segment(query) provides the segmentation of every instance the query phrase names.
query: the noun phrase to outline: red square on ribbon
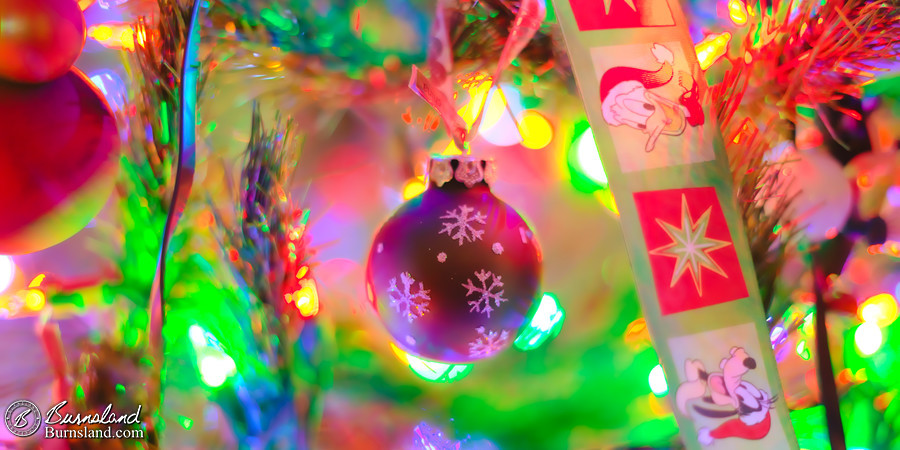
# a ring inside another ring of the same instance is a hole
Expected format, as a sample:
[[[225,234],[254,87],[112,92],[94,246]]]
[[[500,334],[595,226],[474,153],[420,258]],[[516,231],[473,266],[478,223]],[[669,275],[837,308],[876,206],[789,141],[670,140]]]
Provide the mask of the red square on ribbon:
[[[581,31],[662,26],[671,26],[675,24],[671,11],[666,0],[569,0],[578,27]]]
[[[714,188],[705,187],[639,192],[634,194],[638,214],[648,252],[661,312],[665,315],[709,306],[748,297],[748,293],[728,226]]]

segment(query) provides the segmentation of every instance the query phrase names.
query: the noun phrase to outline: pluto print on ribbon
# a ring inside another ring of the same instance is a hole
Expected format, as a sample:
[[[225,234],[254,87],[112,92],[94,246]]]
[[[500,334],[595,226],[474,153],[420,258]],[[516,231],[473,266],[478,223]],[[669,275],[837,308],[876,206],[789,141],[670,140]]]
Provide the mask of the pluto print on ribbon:
[[[701,104],[700,85],[695,78],[700,76],[698,69],[689,67],[680,44],[675,42],[602,47],[590,49],[599,85],[599,95],[602,118],[607,122],[623,173],[713,160],[715,156],[712,144],[712,126],[703,127],[707,120]]]
[[[666,0],[569,0],[578,26],[580,31],[661,26],[674,26],[674,19]]]
[[[699,441],[705,447],[734,449],[779,448],[774,441],[784,435],[781,431],[770,434],[771,430],[782,425],[771,417],[777,414],[774,404],[782,400],[772,395],[767,380],[767,373],[762,364],[758,340],[753,324],[744,324],[698,334],[673,338],[668,341],[678,368],[678,378],[682,381],[675,392],[675,402],[678,409],[684,416],[693,420]]]
[[[705,187],[641,192],[635,193],[634,197],[640,222],[647,247],[661,313],[665,315],[708,306],[747,297],[747,289],[729,230],[714,188]]]

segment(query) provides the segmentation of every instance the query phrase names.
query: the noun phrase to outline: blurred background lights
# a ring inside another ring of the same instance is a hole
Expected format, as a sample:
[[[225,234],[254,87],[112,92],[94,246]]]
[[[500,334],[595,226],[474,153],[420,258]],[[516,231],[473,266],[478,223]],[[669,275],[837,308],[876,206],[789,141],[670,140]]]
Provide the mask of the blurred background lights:
[[[197,365],[201,380],[206,386],[216,388],[221,386],[231,377],[237,373],[235,361],[226,353],[217,339],[209,332],[195,323],[188,328],[188,335],[197,356]]]
[[[648,378],[648,383],[652,392],[659,397],[667,394],[668,388],[663,369],[661,365],[657,364],[650,372]]]
[[[540,346],[549,339],[557,334],[561,328],[564,320],[565,314],[554,295],[550,293],[544,293],[537,309],[526,326],[514,342],[514,346],[520,350],[525,351],[533,349]]]
[[[895,321],[898,316],[898,307],[896,299],[890,294],[886,293],[882,293],[871,297],[866,300],[859,306],[858,315],[862,321],[873,323],[879,327],[886,327]]]
[[[319,310],[319,302],[316,283],[313,279],[303,280],[301,288],[293,292],[292,299],[301,315],[305,318],[309,318],[315,316]]]
[[[403,189],[403,196],[404,200],[408,200],[413,198],[424,192],[426,186],[424,180],[420,178],[416,177],[407,181]]]
[[[746,24],[748,20],[748,11],[743,1],[739,0],[728,0],[728,10],[729,16],[732,22],[736,25],[741,26]]]
[[[189,327],[188,335],[194,347],[202,347],[207,345],[206,332],[198,325],[194,324]]]
[[[900,206],[900,186],[892,186],[887,189],[886,198],[888,202],[891,206]]]
[[[491,83],[483,83],[469,89],[470,100],[459,111],[466,123],[471,126],[474,122],[487,94],[484,111],[478,132],[479,136],[495,146],[512,146],[522,142],[522,136],[514,118],[521,116],[523,110],[521,94],[517,88],[510,84],[501,84],[500,89],[491,86]]]
[[[811,353],[806,340],[800,340],[796,348],[796,352],[798,356],[799,356],[804,360],[809,360],[811,357]]]
[[[580,172],[591,180],[600,185],[608,185],[608,180],[596,146],[594,137],[590,128],[588,128],[574,141],[575,153],[575,161]]]
[[[110,70],[102,70],[88,76],[92,83],[100,90],[106,99],[111,108],[114,112],[122,110],[125,106],[127,93],[124,82],[118,74]]]
[[[15,265],[11,256],[4,255],[0,255],[0,292],[3,292],[11,286],[15,275]]]
[[[45,306],[46,298],[43,292],[37,289],[29,289],[25,295],[25,307],[33,311],[37,311],[41,310]]]
[[[553,130],[549,121],[542,115],[536,111],[528,110],[521,115],[519,122],[519,130],[522,135],[522,145],[527,148],[532,149],[540,149],[549,145],[553,137]]]
[[[701,69],[706,70],[719,59],[724,56],[726,52],[731,39],[731,34],[727,32],[716,34],[711,34],[707,36],[700,42],[695,45],[695,50],[698,57],[698,61]]]
[[[391,342],[390,347],[397,358],[403,363],[408,365],[415,375],[427,381],[442,383],[454,382],[463,378],[470,373],[474,365],[472,364],[455,364],[426,360],[407,353]]]
[[[521,93],[514,85],[502,83],[499,90],[489,82],[483,82],[468,88],[469,100],[458,111],[466,123],[471,126],[474,122],[483,103],[485,104],[480,130],[484,131],[493,127],[504,117],[512,123],[507,107],[516,115],[522,110]]]
[[[228,355],[222,354],[217,355],[208,355],[202,358],[200,362],[199,367],[202,382],[209,387],[221,387],[229,377],[235,374],[236,370],[236,366],[233,360]]]
[[[181,426],[186,430],[190,430],[191,429],[193,425],[193,421],[191,418],[184,416],[178,416],[178,421]]]
[[[856,329],[854,337],[857,348],[862,356],[868,356],[874,354],[881,346],[883,342],[883,335],[881,330],[874,322],[864,322]]]
[[[138,35],[136,40],[133,25],[126,23],[108,23],[90,26],[86,31],[87,37],[93,39],[105,47],[112,49],[122,49],[130,51],[134,51],[135,40],[142,45],[144,40],[144,36]]]

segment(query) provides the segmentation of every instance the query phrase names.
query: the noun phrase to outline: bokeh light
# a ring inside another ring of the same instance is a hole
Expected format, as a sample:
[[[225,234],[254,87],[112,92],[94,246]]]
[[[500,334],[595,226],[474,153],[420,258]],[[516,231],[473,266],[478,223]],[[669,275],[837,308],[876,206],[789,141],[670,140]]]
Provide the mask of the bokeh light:
[[[557,334],[561,328],[565,317],[565,313],[554,295],[550,293],[544,293],[538,307],[530,319],[528,324],[517,337],[514,342],[514,346],[520,350],[524,351],[531,350],[540,346],[549,339]]]
[[[731,20],[735,25],[742,26],[746,24],[748,20],[748,11],[746,6],[742,0],[729,0],[728,5],[728,10],[729,16]]]
[[[882,293],[871,297],[866,300],[859,306],[858,313],[860,319],[865,322],[869,322],[873,323],[879,327],[886,327],[895,321],[898,316],[898,307],[897,302],[893,295],[886,293]]]
[[[883,335],[882,331],[875,323],[869,322],[865,322],[856,329],[854,337],[857,348],[862,356],[868,356],[873,354],[878,351],[883,343]]]
[[[214,388],[222,386],[229,377],[234,374],[236,370],[236,366],[234,362],[228,355],[222,354],[216,355],[208,355],[202,358],[200,362],[199,367],[202,382],[206,385]]]
[[[553,129],[549,121],[542,115],[536,111],[528,110],[521,115],[519,121],[520,131],[523,136],[522,143],[523,146],[530,149],[540,149],[549,145],[553,137]]]
[[[711,34],[707,36],[700,42],[695,45],[695,49],[701,70],[705,70],[712,66],[716,61],[724,56],[726,52],[732,36],[730,32],[725,32],[717,34]]]
[[[316,282],[312,279],[308,279],[302,281],[302,287],[293,293],[292,298],[294,301],[297,309],[304,318],[309,318],[315,316],[319,310],[319,301]]]
[[[484,104],[484,111],[480,125],[480,131],[488,130],[497,124],[504,117],[512,123],[507,107],[515,113],[522,109],[521,94],[515,86],[510,84],[501,84],[499,90],[490,82],[482,82],[468,88],[469,100],[457,111],[469,127],[474,123],[483,104]]]
[[[136,36],[132,25],[128,23],[107,23],[90,26],[86,33],[87,37],[95,40],[106,48],[115,49],[122,49],[130,51],[134,51],[135,39],[139,45],[143,45],[144,40],[144,36],[140,35]]]
[[[471,364],[453,364],[427,360],[407,353],[392,343],[390,343],[391,350],[400,361],[408,366],[413,372],[417,376],[427,381],[442,383],[447,383],[457,381],[463,378],[469,374],[475,365]]]
[[[644,318],[638,318],[631,322],[627,327],[624,336],[624,341],[632,350],[637,351],[642,349],[651,345],[650,335]]]
[[[197,367],[203,384],[212,388],[217,388],[221,386],[231,377],[237,373],[235,361],[226,353],[216,337],[199,325],[193,324],[188,329],[188,335],[197,358]]]
[[[408,180],[403,188],[403,196],[404,200],[409,200],[415,197],[424,192],[426,186],[424,181],[417,177]]]
[[[37,311],[41,310],[44,306],[46,302],[46,298],[44,293],[37,289],[29,289],[25,295],[25,307],[32,311]]]
[[[652,392],[659,397],[667,394],[668,388],[664,371],[661,365],[657,364],[650,372],[648,378],[648,382]]]
[[[191,418],[184,416],[178,416],[178,421],[181,426],[186,430],[190,430],[191,429],[193,425],[193,421]]]
[[[3,292],[10,287],[14,279],[16,270],[14,262],[11,256],[4,255],[0,255],[0,292]]]
[[[491,89],[488,98],[481,124],[478,133],[485,141],[497,146],[512,146],[522,142],[524,131],[519,129],[521,123],[517,125],[515,118],[520,116],[523,110],[520,92],[514,86],[503,84],[500,89]],[[473,120],[480,106],[483,97],[479,94],[473,96],[474,100],[469,102],[465,108],[467,116],[471,115]]]
[[[596,146],[594,136],[590,128],[588,128],[576,139],[573,145],[575,149],[575,161],[580,172],[591,180],[600,185],[604,186],[608,184],[608,179]]]
[[[809,360],[811,357],[811,353],[806,340],[800,340],[796,348],[796,352],[798,356],[799,356],[804,360]]]

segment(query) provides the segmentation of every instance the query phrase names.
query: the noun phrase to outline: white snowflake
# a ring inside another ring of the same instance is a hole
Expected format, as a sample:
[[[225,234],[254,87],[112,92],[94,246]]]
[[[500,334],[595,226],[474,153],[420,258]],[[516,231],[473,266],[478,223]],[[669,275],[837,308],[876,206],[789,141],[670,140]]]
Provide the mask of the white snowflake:
[[[479,334],[475,341],[469,343],[469,356],[473,358],[482,358],[487,357],[503,349],[507,344],[509,337],[509,332],[506,330],[502,330],[499,333],[493,330],[486,331],[485,327],[481,326],[476,329]]]
[[[447,254],[444,252],[442,252],[437,255],[437,260],[441,263],[445,262],[447,259]]]
[[[495,242],[492,246],[492,250],[495,254],[500,255],[502,254],[504,250],[502,244],[498,242]]]
[[[414,293],[410,292],[416,280],[408,272],[400,273],[400,279],[403,286],[402,290],[398,288],[396,277],[391,279],[388,291],[392,306],[411,323],[415,318],[424,316],[428,311],[428,305],[430,301],[429,290],[424,289],[423,283],[418,283],[418,290]]]
[[[501,277],[489,271],[482,270],[474,273],[481,285],[480,287],[474,285],[471,279],[467,278],[467,283],[461,285],[469,290],[466,295],[466,298],[473,293],[479,293],[480,297],[476,300],[471,300],[467,303],[471,305],[470,312],[476,311],[480,313],[485,313],[489,319],[493,308],[490,303],[493,299],[495,307],[499,307],[501,302],[505,302],[508,300],[502,297],[504,292],[502,289],[498,292],[493,291],[503,287]],[[488,286],[487,281],[490,277],[490,285]]]
[[[446,215],[439,217],[442,219],[451,219],[454,221],[448,222],[442,222],[443,227],[439,234],[445,233],[453,239],[457,239],[461,247],[465,241],[471,242],[481,239],[484,231],[474,228],[473,223],[485,224],[486,216],[467,205],[461,205],[458,210],[447,211]]]

